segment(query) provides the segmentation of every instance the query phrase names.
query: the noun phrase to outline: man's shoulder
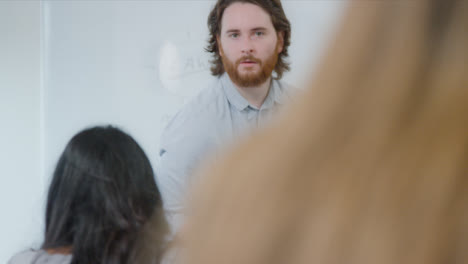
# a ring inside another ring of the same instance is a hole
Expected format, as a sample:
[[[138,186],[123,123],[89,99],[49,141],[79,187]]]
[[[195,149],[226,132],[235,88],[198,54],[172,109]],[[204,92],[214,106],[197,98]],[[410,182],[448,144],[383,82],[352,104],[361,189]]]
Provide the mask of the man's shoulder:
[[[220,83],[219,80],[217,80],[202,90],[181,107],[171,119],[166,126],[165,130],[168,131],[180,130],[181,129],[186,132],[201,129],[216,121],[218,113],[222,110],[221,108],[227,107],[227,101]]]
[[[195,96],[190,100],[187,103],[182,110],[186,109],[190,111],[196,109],[199,113],[208,111],[220,106],[219,103],[215,104],[215,102],[224,102],[226,98],[222,85],[221,81],[218,77],[217,79],[213,81],[210,85],[203,89]]]
[[[291,84],[285,81],[281,80],[275,80],[276,86],[278,90],[278,95],[279,99],[282,103],[286,103],[290,101],[297,96],[297,94],[301,92],[302,90]]]

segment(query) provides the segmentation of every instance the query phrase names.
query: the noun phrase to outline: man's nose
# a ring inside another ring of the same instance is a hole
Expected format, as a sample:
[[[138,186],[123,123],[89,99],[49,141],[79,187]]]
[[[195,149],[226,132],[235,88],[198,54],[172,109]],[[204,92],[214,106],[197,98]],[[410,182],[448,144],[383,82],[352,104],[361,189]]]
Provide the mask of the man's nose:
[[[242,53],[247,54],[249,54],[254,52],[254,47],[252,39],[249,37],[244,37],[242,40]]]

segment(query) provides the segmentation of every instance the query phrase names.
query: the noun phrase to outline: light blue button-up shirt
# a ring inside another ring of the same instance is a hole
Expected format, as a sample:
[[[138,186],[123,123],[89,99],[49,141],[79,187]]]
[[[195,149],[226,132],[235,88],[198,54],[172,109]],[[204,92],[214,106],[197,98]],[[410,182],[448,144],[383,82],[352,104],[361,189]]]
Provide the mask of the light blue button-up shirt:
[[[205,89],[182,108],[171,120],[163,132],[161,142],[159,163],[156,169],[156,179],[163,199],[165,212],[173,232],[177,231],[182,221],[186,195],[188,188],[192,185],[193,179],[192,173],[209,156],[220,150],[224,146],[245,135],[251,130],[264,125],[270,121],[277,111],[291,96],[291,91],[278,81],[272,80],[268,95],[260,108],[251,105],[238,91],[227,74],[223,74],[212,86]]]

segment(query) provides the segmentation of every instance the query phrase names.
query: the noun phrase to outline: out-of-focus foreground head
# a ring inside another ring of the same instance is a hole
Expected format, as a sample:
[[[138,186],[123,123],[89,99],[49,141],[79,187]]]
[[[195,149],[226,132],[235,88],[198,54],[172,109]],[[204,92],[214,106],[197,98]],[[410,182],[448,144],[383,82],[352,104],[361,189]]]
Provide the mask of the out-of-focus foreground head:
[[[350,1],[341,25],[306,93],[276,125],[254,136],[203,176],[205,180],[194,194],[191,211],[182,234],[183,263],[195,264],[330,263],[429,264],[468,263],[468,1],[452,0],[426,0],[422,1]]]
[[[45,239],[42,248],[48,250],[63,248],[68,248],[73,257],[71,263],[109,263],[116,264],[129,262],[134,254],[134,246],[140,231],[153,214],[154,229],[152,253],[156,259],[160,256],[164,247],[162,241],[168,229],[162,211],[162,200],[154,179],[153,170],[147,157],[136,141],[129,135],[114,127],[107,126],[89,128],[78,133],[68,143],[57,164],[49,190],[47,202]]]

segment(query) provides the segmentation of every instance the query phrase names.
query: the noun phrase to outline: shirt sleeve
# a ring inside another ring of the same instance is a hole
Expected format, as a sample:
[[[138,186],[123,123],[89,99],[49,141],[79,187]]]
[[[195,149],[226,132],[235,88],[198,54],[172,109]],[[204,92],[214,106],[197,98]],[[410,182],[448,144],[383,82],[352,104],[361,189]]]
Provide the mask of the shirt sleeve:
[[[28,250],[19,253],[15,255],[9,260],[7,264],[20,264],[33,263],[33,260],[36,258],[37,252],[32,250]]]

